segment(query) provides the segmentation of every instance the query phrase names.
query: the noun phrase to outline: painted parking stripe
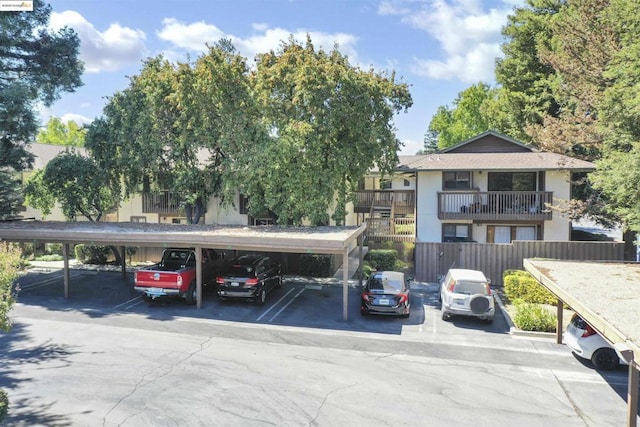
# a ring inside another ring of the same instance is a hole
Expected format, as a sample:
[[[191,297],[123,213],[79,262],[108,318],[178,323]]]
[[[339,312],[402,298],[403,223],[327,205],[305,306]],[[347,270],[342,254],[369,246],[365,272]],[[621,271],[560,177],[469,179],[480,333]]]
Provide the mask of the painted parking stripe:
[[[64,280],[63,276],[58,277],[54,277],[24,285],[20,285],[20,290],[26,290],[37,289],[48,285],[52,283],[57,281]],[[75,274],[70,274],[70,278],[81,276],[87,273],[83,272]]]
[[[282,297],[274,304],[270,307],[257,318],[256,321],[259,321],[274,308],[288,296],[294,289],[292,288]]]
[[[126,305],[135,301],[142,301],[142,296],[136,296],[136,297],[124,302],[117,305],[113,307],[113,309],[117,309],[121,307],[122,306]],[[125,307],[126,310],[134,305]],[[136,305],[138,304],[133,304]]]
[[[286,304],[270,319],[269,318],[269,323],[270,323],[284,310],[297,298],[305,291],[305,288],[303,288]]]

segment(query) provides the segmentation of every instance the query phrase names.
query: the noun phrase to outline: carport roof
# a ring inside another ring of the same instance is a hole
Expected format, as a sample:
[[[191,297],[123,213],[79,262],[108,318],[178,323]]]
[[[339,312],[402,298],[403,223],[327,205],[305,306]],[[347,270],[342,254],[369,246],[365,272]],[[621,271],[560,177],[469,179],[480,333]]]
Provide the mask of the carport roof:
[[[17,222],[0,222],[0,239],[10,241],[33,241],[67,243],[86,243],[100,245],[163,247],[178,246],[186,247],[199,246],[231,250],[304,253],[341,254],[347,250],[354,239],[362,234],[366,226],[320,227],[232,226],[210,225],[192,225],[109,222],[98,222],[15,221]]]
[[[583,318],[594,328],[614,344],[624,344],[633,351],[636,367],[640,359],[640,263],[623,263],[524,259],[524,266],[534,277]]]

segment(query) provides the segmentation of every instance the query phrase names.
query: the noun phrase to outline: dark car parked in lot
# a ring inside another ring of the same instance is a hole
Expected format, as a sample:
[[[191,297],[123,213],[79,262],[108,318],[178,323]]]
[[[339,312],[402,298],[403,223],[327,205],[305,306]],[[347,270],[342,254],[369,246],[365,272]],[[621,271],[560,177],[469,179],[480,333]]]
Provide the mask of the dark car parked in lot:
[[[222,300],[229,298],[250,298],[260,305],[265,303],[268,292],[282,284],[281,265],[269,257],[261,254],[250,254],[237,257],[230,262],[224,273],[218,276],[216,280],[218,297]]]
[[[403,273],[392,271],[374,272],[367,281],[361,295],[361,315],[372,314],[397,315],[404,317],[409,317],[410,311],[410,288]]]

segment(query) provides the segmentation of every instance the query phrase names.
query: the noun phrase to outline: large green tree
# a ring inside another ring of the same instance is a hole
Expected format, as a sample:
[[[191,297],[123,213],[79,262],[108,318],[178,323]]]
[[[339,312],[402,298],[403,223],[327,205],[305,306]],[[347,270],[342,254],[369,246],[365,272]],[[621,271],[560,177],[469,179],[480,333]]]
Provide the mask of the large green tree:
[[[78,59],[79,49],[79,38],[69,27],[56,32],[48,28],[51,7],[40,0],[34,0],[33,5],[33,12],[0,12],[0,189],[0,219],[15,215],[20,206],[19,183],[15,174],[29,168],[32,162],[32,157],[27,149],[27,144],[33,140],[38,126],[35,110],[37,104],[50,105],[65,91],[72,91],[81,84],[82,64]]]
[[[489,113],[492,103],[497,95],[497,90],[484,83],[476,83],[458,94],[451,108],[441,105],[431,120],[425,140],[425,150],[435,145],[440,149],[452,146],[487,130],[496,128]]]
[[[240,190],[249,197],[249,208],[252,213],[269,212],[279,224],[301,224],[306,218],[312,225],[329,224],[329,210],[334,209],[333,219],[338,225],[344,222],[346,202],[364,174],[376,164],[383,173],[391,173],[397,162],[397,152],[401,144],[395,135],[393,120],[394,115],[410,107],[412,102],[408,86],[395,80],[395,74],[379,73],[372,69],[364,70],[350,64],[347,57],[341,54],[336,46],[329,52],[315,48],[309,37],[303,45],[291,39],[282,44],[277,52],[272,51],[258,56],[254,80],[255,93],[262,112],[265,127],[270,130],[269,138],[263,138],[253,151],[251,159],[242,160],[244,180]]]
[[[248,71],[245,58],[240,56],[230,42],[222,39],[193,63],[173,64],[161,57],[148,58],[139,74],[131,78],[129,87],[111,97],[102,117],[90,125],[85,144],[101,167],[108,171],[112,182],[121,180],[124,184],[123,194],[127,196],[141,190],[148,193],[167,191],[180,196],[185,215],[190,223],[197,223],[204,215],[209,198],[215,196],[230,204],[236,189],[231,183],[230,162],[234,158],[227,153],[239,154],[242,146],[252,144],[256,129],[249,114],[257,114],[252,107]]]
[[[67,146],[81,147],[84,146],[84,141],[87,130],[73,121],[68,121],[67,123],[63,123],[61,119],[57,117],[52,117],[47,123],[45,127],[40,129],[36,136],[36,142],[45,144]]]

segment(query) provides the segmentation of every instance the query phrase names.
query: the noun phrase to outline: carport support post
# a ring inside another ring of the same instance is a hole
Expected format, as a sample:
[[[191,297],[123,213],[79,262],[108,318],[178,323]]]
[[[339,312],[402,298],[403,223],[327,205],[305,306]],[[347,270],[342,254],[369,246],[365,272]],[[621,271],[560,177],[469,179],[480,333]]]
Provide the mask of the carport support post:
[[[348,320],[348,278],[349,270],[348,272],[349,263],[348,248],[346,248],[343,253],[343,320]]]
[[[362,290],[363,274],[363,236],[362,234],[358,237],[359,255],[359,290]]]
[[[628,427],[636,427],[637,423],[638,401],[639,372],[638,367],[634,365],[633,354],[632,352],[631,360],[629,361],[628,388],[627,405],[628,403]]]
[[[64,274],[63,278],[64,282],[64,298],[67,299],[69,298],[69,283],[70,279],[69,268],[69,255],[70,249],[68,243],[64,243],[62,249],[63,249],[64,267]]]
[[[556,337],[556,341],[558,344],[562,344],[563,324],[563,320],[564,304],[562,300],[558,299],[557,306],[557,316]]]
[[[120,249],[122,261],[121,268],[121,274],[123,279],[126,279],[126,247],[122,245]]]
[[[196,271],[196,299],[197,303],[196,304],[198,309],[200,309],[202,304],[202,248],[198,246],[195,247]]]

